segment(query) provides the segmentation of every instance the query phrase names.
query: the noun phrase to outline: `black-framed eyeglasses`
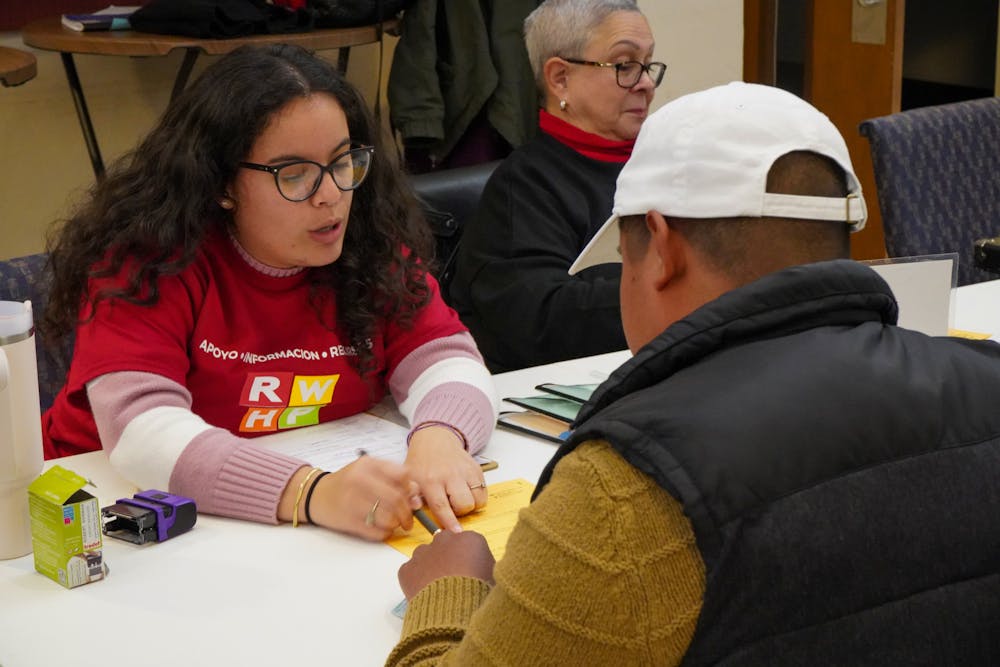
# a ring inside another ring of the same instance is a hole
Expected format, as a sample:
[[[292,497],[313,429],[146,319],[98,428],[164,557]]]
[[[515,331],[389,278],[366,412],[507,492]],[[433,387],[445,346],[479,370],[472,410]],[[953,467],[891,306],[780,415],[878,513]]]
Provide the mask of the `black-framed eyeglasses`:
[[[617,63],[610,63],[569,58],[561,58],[567,62],[580,65],[615,68],[616,80],[619,86],[626,89],[631,88],[639,82],[643,72],[647,73],[653,82],[654,87],[658,87],[662,81],[667,65],[661,62],[651,62],[647,64],[643,64],[637,61],[629,61]]]
[[[241,167],[272,173],[278,192],[288,201],[299,202],[308,199],[319,189],[324,173],[329,173],[338,189],[342,191],[351,191],[360,186],[368,174],[374,154],[374,146],[353,146],[348,150],[339,154],[327,165],[308,160],[300,160],[274,165],[266,165],[248,162],[239,162]]]

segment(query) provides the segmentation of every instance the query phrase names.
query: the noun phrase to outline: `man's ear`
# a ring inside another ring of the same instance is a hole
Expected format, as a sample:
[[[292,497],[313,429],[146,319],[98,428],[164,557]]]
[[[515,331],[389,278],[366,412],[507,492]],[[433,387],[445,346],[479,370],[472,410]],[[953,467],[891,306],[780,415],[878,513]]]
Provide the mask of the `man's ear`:
[[[559,57],[551,57],[543,64],[543,76],[547,92],[550,96],[556,100],[564,99],[568,84],[568,74],[569,68],[567,63]]]
[[[650,250],[656,254],[658,260],[655,271],[654,284],[657,290],[664,290],[685,272],[687,264],[686,247],[682,237],[668,225],[663,215],[656,211],[648,211],[645,217],[646,226],[650,236]]]

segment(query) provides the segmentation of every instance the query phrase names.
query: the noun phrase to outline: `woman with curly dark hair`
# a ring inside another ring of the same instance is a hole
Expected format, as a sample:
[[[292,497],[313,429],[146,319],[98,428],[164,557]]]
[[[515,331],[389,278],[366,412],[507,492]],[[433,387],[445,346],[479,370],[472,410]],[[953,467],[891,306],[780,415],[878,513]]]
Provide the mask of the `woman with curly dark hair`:
[[[486,443],[495,420],[494,388],[473,340],[441,296],[424,263],[430,239],[408,186],[359,93],[328,62],[295,46],[241,47],[212,65],[172,103],[159,123],[133,152],[121,159],[62,228],[50,247],[54,278],[45,324],[51,334],[76,334],[74,358],[65,387],[43,418],[47,458],[105,448],[116,470],[141,488],[163,488],[195,499],[201,511],[263,522],[307,521],[370,539],[382,539],[398,526],[409,528],[421,495],[445,527],[459,530],[455,517],[486,504],[483,476],[472,455]],[[332,475],[253,443],[253,436],[345,417],[371,408],[388,390],[411,425],[405,466],[365,456]]]

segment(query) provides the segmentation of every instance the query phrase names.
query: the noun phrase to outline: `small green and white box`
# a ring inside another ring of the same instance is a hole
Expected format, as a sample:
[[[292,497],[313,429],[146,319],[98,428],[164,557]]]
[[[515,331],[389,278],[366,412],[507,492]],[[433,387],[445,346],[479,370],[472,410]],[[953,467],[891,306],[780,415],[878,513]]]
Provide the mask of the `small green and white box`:
[[[29,485],[29,504],[35,569],[66,587],[71,588],[102,579],[104,575],[102,555],[102,535],[101,514],[98,499],[83,489],[88,480],[55,464]]]

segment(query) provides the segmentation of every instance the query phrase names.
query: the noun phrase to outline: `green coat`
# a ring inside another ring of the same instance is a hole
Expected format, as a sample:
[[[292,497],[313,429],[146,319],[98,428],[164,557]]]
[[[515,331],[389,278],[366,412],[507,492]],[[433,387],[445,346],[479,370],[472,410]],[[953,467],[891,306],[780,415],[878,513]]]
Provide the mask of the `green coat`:
[[[539,3],[535,0],[416,0],[404,14],[400,39],[395,50],[387,90],[392,124],[406,145],[430,148],[432,160],[438,162],[446,157],[479,113],[485,109],[489,123],[515,148],[534,135],[537,124],[538,97],[523,38],[523,20]]]

